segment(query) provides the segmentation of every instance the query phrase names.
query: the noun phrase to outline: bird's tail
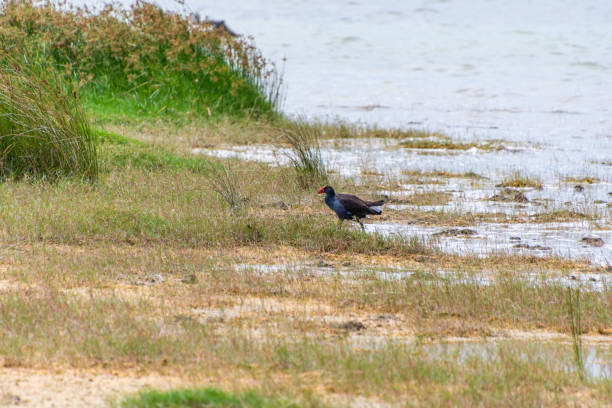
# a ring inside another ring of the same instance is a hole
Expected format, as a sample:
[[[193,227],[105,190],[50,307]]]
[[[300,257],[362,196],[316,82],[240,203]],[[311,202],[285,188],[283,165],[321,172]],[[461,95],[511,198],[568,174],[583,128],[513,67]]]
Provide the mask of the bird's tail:
[[[372,202],[368,202],[366,203],[368,207],[368,213],[371,214],[376,215],[380,215],[382,212],[382,207],[385,201],[384,200],[380,200],[378,201]]]

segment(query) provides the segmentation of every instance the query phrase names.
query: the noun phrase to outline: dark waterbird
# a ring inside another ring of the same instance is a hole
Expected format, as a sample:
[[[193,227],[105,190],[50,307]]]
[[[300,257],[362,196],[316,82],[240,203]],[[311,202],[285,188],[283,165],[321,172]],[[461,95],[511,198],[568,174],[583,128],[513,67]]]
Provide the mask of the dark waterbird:
[[[365,231],[361,218],[365,218],[367,214],[374,215],[380,215],[382,212],[382,206],[385,200],[381,200],[372,202],[365,201],[354,195],[349,194],[335,193],[334,189],[330,186],[323,186],[318,190],[318,194],[326,193],[325,202],[336,214],[339,218],[341,223],[345,220],[354,220],[358,222],[363,230]]]

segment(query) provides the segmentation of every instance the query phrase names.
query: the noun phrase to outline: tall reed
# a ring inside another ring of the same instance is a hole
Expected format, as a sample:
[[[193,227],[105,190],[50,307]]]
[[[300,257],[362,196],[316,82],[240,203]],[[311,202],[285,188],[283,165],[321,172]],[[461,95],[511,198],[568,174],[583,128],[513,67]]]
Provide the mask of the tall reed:
[[[37,60],[36,56],[16,58],[4,55],[0,62],[0,174],[4,177],[10,176],[19,177],[26,175],[44,176],[50,178],[66,175],[75,175],[94,180],[97,176],[98,170],[96,148],[96,137],[80,107],[76,91],[72,85],[64,80],[44,62]]]

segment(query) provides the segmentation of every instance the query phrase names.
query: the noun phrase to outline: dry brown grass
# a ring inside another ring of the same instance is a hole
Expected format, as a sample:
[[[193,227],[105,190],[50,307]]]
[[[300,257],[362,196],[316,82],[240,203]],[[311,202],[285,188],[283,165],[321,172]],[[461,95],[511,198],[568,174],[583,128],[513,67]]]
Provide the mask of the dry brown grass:
[[[543,347],[514,340],[487,345],[492,355],[503,354],[504,358],[483,359],[477,352],[466,362],[454,352],[430,355],[427,339],[492,336],[512,339],[510,328],[568,331],[561,287],[544,284],[538,287],[524,284],[518,274],[498,274],[493,286],[454,283],[436,276],[436,263],[409,278],[387,281],[365,270],[346,277],[329,268],[325,275],[314,275],[310,267],[296,267],[263,274],[251,269],[235,268],[236,263],[273,261],[281,257],[317,265],[317,257],[288,248],[264,249],[246,247],[235,251],[175,248],[164,245],[140,246],[100,244],[92,246],[61,246],[45,244],[9,248],[0,280],[12,283],[2,287],[0,305],[0,354],[6,367],[70,367],[101,372],[148,373],[153,372],[240,389],[256,387],[272,393],[333,401],[340,394],[347,400],[359,398],[396,403],[420,396],[424,391],[462,389],[467,393],[453,404],[467,407],[478,402],[489,407],[503,402],[517,406],[563,406],[575,400],[559,390],[574,386],[573,376],[559,368],[571,360],[570,346],[558,345]],[[612,297],[610,291],[583,295],[583,328],[592,333],[611,324],[607,311],[612,305]],[[584,384],[579,389],[589,390],[591,403],[604,401],[608,387]],[[423,404],[449,403],[444,396],[433,391]],[[344,262],[331,256],[326,263],[343,267]],[[555,384],[555,390],[542,394],[544,384]],[[514,393],[516,385],[524,388],[521,394]],[[482,386],[469,385],[477,377]],[[361,266],[353,261],[352,269],[357,271]]]

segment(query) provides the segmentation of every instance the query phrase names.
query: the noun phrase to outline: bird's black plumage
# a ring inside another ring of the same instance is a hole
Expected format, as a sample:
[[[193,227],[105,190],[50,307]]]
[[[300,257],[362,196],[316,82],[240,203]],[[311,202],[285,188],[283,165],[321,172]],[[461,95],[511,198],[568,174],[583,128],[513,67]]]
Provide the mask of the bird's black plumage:
[[[346,220],[356,220],[360,225],[363,230],[364,228],[361,219],[366,217],[366,215],[380,215],[382,212],[382,206],[385,200],[381,200],[372,202],[363,200],[356,196],[351,194],[335,193],[334,189],[330,186],[325,186],[318,190],[318,194],[324,193],[326,194],[325,201],[329,208],[335,212],[341,221]]]

